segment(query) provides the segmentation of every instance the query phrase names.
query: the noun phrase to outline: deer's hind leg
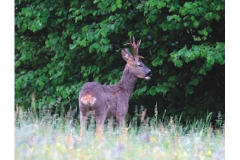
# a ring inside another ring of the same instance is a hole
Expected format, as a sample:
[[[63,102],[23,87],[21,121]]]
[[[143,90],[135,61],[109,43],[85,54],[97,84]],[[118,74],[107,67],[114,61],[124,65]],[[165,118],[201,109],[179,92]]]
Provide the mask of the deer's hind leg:
[[[106,117],[106,107],[104,106],[101,111],[96,111],[96,135],[97,139],[99,139],[101,141],[105,140],[104,139],[104,124]]]
[[[84,136],[86,129],[86,125],[88,117],[88,112],[82,112],[80,109],[80,126],[81,124],[80,135],[81,137]]]

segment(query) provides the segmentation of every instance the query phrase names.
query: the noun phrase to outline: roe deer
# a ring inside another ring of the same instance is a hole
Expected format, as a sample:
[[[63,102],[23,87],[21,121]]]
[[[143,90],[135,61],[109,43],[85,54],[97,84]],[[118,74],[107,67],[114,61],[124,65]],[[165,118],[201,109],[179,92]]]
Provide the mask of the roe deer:
[[[125,45],[130,45],[133,50],[134,54],[133,56],[127,49],[122,49],[121,52],[122,57],[127,63],[123,72],[121,79],[117,84],[104,86],[97,82],[88,82],[83,86],[79,96],[80,121],[81,125],[81,129],[80,133],[82,137],[84,133],[89,112],[94,109],[96,118],[96,136],[103,136],[103,130],[105,118],[109,115],[116,117],[117,126],[120,127],[124,124],[124,117],[128,110],[129,105],[128,104],[129,98],[134,89],[137,79],[138,78],[151,79],[152,73],[150,69],[144,65],[142,61],[143,57],[138,55],[138,51],[141,41],[141,40],[135,43],[134,36],[132,39],[130,36],[130,43]]]

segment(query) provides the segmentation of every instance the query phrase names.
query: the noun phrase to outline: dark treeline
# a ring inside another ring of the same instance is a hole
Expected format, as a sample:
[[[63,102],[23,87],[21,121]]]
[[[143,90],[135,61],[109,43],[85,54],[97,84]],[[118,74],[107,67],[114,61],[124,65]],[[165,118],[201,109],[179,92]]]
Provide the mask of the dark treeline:
[[[136,106],[145,106],[148,116],[153,116],[156,103],[157,104],[159,117],[165,112],[166,116],[181,116],[183,121],[194,119],[204,118],[212,111],[213,119],[217,118],[218,113],[225,115],[225,0],[209,0],[203,1],[197,0],[189,1],[167,0],[135,0],[131,1],[121,0],[112,0],[106,1],[98,0],[92,1],[84,0],[80,1],[76,0],[67,1],[59,0],[24,0],[15,2],[15,104],[26,109],[34,106],[38,109],[44,107],[49,107],[55,110],[74,108],[78,107],[78,95],[84,83],[88,81],[97,81],[103,84],[116,84],[120,79],[125,63],[121,57],[120,50],[129,40],[129,35],[142,40],[139,54],[145,57],[144,62],[153,72],[153,76],[150,81],[138,80],[135,92],[131,95],[129,111],[133,115]]]

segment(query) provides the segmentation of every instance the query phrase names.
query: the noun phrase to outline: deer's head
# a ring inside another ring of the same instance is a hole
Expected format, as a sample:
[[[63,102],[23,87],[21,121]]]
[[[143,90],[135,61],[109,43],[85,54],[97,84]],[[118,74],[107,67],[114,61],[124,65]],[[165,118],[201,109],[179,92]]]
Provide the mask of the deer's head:
[[[137,42],[137,44],[135,43],[134,36],[132,39],[130,36],[130,43],[129,43],[125,45],[130,45],[133,50],[134,54],[133,56],[127,49],[122,49],[121,54],[122,54],[122,58],[127,62],[127,67],[131,68],[130,69],[130,71],[135,77],[139,78],[150,79],[152,75],[152,73],[150,69],[146,66],[144,64],[142,61],[143,57],[139,55],[138,56],[138,51],[141,41],[141,40]]]

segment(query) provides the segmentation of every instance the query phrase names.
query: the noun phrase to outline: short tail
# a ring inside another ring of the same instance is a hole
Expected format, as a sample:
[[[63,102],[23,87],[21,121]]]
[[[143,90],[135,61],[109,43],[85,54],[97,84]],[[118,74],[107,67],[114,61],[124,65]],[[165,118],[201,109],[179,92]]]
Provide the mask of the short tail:
[[[85,94],[87,95],[82,96],[80,99],[81,102],[87,106],[92,106],[90,107],[94,106],[94,105],[96,101],[96,97],[95,97],[90,94]]]

